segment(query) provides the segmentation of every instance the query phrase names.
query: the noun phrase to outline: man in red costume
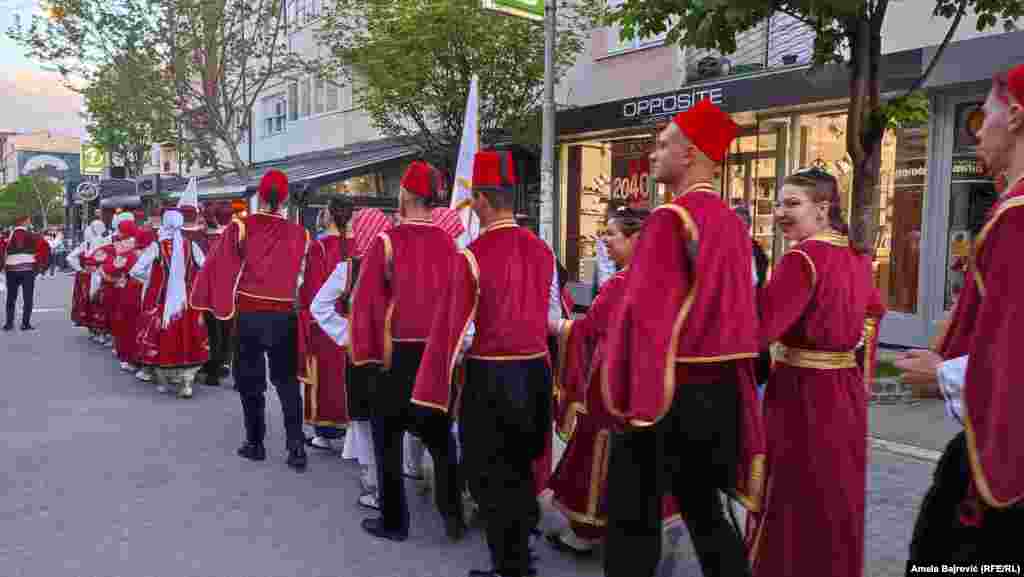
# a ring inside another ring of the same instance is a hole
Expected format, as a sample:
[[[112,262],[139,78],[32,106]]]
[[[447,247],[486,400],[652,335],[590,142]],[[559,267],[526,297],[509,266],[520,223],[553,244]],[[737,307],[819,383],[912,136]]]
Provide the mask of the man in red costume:
[[[676,497],[706,577],[750,575],[740,531],[728,521],[719,491],[730,492],[752,511],[759,507],[765,446],[754,381],[754,361],[758,355],[758,331],[751,271],[750,242],[745,226],[710,183],[738,129],[729,116],[705,99],[676,117],[659,135],[650,159],[655,178],[676,192],[675,200],[655,210],[646,221],[626,277],[622,303],[611,321],[601,387],[605,407],[625,430],[613,437],[608,484],[608,533],[604,568],[607,576],[653,576],[661,553],[661,497],[668,492]]]
[[[206,324],[209,338],[210,352],[209,360],[204,366],[197,378],[208,386],[219,386],[221,377],[226,376],[226,364],[229,359],[229,335],[230,323],[218,320],[210,311],[205,311],[203,316]],[[203,211],[206,228],[205,232],[197,237],[196,242],[207,255],[211,254],[212,249],[222,236],[226,226],[230,223],[232,214],[230,203],[207,203]]]
[[[435,315],[428,342],[418,371],[412,397],[414,403],[448,413],[453,407],[450,383],[457,359],[466,348],[466,384],[461,392],[459,414],[464,470],[484,521],[494,569],[487,571],[470,571],[470,577],[518,577],[530,574],[529,534],[539,521],[532,462],[543,453],[551,428],[552,376],[548,358],[547,321],[561,318],[561,306],[555,258],[549,247],[528,230],[517,225],[514,218],[515,187],[518,182],[510,152],[489,150],[478,152],[474,159],[472,208],[484,226],[479,237],[455,260],[455,271]]]
[[[39,235],[32,233],[29,229],[31,222],[30,216],[17,218],[15,228],[6,239],[0,240],[0,269],[6,272],[7,295],[6,308],[6,321],[3,327],[3,331],[12,331],[14,326],[15,307],[20,287],[22,295],[23,305],[21,329],[24,331],[35,330],[30,323],[33,306],[35,276],[44,270],[49,260],[49,244]]]
[[[288,466],[298,471],[305,470],[307,463],[302,425],[302,403],[298,379],[296,303],[310,238],[308,232],[280,214],[289,192],[287,176],[279,170],[269,170],[258,185],[259,208],[256,213],[230,224],[213,250],[208,264],[200,273],[190,299],[195,307],[212,312],[219,320],[226,321],[237,316],[237,355],[234,370],[235,385],[240,395],[245,420],[246,440],[236,453],[243,458],[258,461],[265,460],[265,423],[266,359],[269,360],[270,376],[281,402],[287,436]]]
[[[1020,558],[1017,531],[1024,520],[1024,477],[1020,473],[1024,450],[1021,439],[1024,432],[1015,413],[1024,401],[1012,361],[1015,346],[1022,338],[1024,279],[1017,264],[1019,247],[1024,240],[1024,65],[1020,65],[996,77],[984,106],[985,120],[978,134],[978,155],[995,178],[1000,197],[983,228],[974,240],[974,252],[968,264],[967,282],[959,297],[950,327],[939,343],[938,353],[914,352],[897,363],[915,380],[938,380],[950,414],[963,423],[966,430],[949,444],[935,472],[935,482],[922,505],[911,547],[910,564],[942,561],[962,563],[1007,563]],[[957,515],[950,501],[958,497],[964,499]]]
[[[380,364],[385,376],[373,394],[371,405],[371,425],[378,468],[380,518],[365,519],[361,526],[372,535],[397,541],[406,540],[409,528],[409,514],[403,479],[403,435],[407,430],[414,431],[431,451],[434,463],[436,504],[445,522],[449,538],[459,540],[464,532],[460,487],[457,474],[457,454],[449,415],[444,411],[417,407],[410,402],[414,383],[436,311],[440,309],[438,295],[443,294],[452,277],[457,251],[451,235],[432,223],[430,202],[441,194],[444,179],[435,168],[421,160],[410,164],[401,181],[400,198],[401,225],[379,234],[364,258],[353,298],[350,322],[352,360],[355,365]],[[343,326],[333,302],[342,294],[347,283],[335,273],[314,302],[320,325],[327,328]]]

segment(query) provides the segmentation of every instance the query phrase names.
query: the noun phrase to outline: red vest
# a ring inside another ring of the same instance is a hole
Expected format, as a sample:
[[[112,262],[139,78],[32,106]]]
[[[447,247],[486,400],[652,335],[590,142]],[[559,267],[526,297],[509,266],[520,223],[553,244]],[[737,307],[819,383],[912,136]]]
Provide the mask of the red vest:
[[[296,299],[300,270],[310,236],[304,228],[281,217],[257,212],[245,219],[239,241],[244,264],[238,284],[237,292],[241,311],[248,309],[242,305],[244,301],[258,300],[291,305]]]

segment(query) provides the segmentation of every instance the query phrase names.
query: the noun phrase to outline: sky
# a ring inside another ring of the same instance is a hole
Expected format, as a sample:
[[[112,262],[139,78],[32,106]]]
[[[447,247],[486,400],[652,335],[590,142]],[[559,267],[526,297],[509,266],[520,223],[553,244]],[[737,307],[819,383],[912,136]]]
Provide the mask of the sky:
[[[25,58],[22,49],[5,34],[15,21],[14,15],[19,14],[23,23],[28,23],[35,4],[32,0],[0,0],[0,130],[30,131],[49,130],[63,134],[81,136],[84,131],[80,114],[82,97],[64,88],[59,73],[44,70],[40,64]]]

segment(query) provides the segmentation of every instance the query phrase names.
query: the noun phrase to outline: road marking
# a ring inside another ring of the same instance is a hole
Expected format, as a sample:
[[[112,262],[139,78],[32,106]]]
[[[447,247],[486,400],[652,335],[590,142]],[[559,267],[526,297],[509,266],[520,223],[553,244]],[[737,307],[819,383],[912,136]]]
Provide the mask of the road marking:
[[[37,313],[60,312],[64,312],[68,309],[64,308],[33,308],[33,314]]]
[[[906,444],[882,439],[875,437],[870,437],[872,447],[876,449],[929,462],[938,462],[942,452]]]

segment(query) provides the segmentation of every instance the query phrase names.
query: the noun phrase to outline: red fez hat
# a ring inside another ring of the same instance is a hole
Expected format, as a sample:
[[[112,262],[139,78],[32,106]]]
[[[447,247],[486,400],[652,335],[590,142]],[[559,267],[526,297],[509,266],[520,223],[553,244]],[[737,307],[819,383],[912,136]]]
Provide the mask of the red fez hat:
[[[694,145],[713,161],[722,162],[730,144],[737,134],[738,127],[726,113],[705,98],[685,111],[674,116],[673,122]]]
[[[138,209],[133,212],[134,219],[139,220],[143,220],[146,218],[145,211],[141,209]]]
[[[137,232],[137,228],[134,222],[130,220],[126,220],[119,223],[117,231],[118,234],[122,239],[135,236]]]
[[[473,179],[472,184],[474,189],[501,189],[517,185],[517,177],[511,153],[507,151],[483,150],[475,154],[473,168]]]
[[[266,203],[276,205],[282,203],[287,199],[289,191],[289,186],[287,176],[279,170],[275,169],[271,169],[262,177],[258,187],[258,194],[260,199]]]
[[[415,195],[428,200],[438,196],[441,191],[442,185],[440,172],[427,162],[418,160],[412,162],[404,173],[400,183],[402,188]]]

